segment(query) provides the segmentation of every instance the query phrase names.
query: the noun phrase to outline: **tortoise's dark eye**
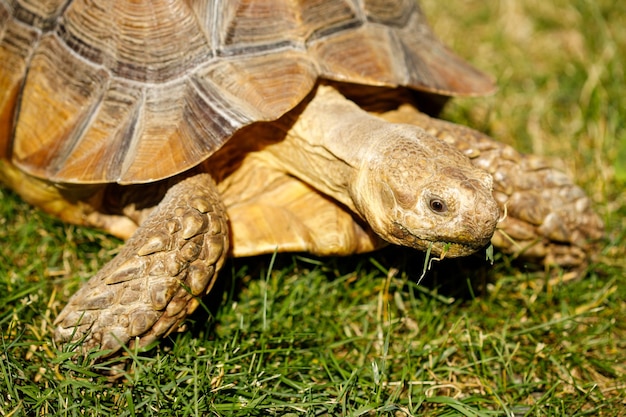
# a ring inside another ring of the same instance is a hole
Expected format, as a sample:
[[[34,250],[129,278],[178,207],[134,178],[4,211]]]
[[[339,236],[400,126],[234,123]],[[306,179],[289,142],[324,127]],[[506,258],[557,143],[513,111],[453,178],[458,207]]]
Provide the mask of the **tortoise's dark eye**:
[[[443,213],[447,211],[448,210],[447,206],[443,200],[436,198],[432,198],[429,203],[429,206],[432,211],[436,213]]]

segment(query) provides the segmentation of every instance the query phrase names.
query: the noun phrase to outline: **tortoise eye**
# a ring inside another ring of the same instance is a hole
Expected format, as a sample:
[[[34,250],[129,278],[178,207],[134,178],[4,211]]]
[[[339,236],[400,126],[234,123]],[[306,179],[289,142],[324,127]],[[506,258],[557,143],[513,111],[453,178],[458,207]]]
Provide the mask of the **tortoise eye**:
[[[436,198],[432,198],[429,203],[429,206],[432,211],[436,213],[442,213],[447,212],[448,209],[446,204],[443,200]]]

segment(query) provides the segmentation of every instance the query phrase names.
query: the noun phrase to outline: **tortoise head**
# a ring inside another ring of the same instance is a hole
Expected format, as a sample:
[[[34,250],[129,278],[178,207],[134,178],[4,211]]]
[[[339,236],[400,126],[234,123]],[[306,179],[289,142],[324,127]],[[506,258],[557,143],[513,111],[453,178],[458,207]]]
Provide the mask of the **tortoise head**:
[[[390,125],[383,139],[372,146],[358,171],[352,197],[358,209],[376,233],[389,242],[422,250],[429,250],[438,256],[443,253],[451,257],[471,254],[488,244],[495,230],[499,215],[499,209],[492,195],[493,182],[490,174],[473,166],[465,155],[415,126],[396,124]]]

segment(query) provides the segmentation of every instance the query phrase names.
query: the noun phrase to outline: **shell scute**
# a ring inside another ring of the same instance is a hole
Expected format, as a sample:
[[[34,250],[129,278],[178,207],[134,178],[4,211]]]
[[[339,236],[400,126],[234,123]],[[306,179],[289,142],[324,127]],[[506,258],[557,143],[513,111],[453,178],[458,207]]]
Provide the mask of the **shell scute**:
[[[316,0],[296,2],[289,0],[234,0],[210,1],[152,0],[100,2],[90,0],[45,2],[30,0],[28,8],[0,3],[0,57],[15,63],[0,67],[0,85],[5,93],[0,98],[0,153],[12,152],[12,161],[26,172],[60,183],[143,183],[166,178],[189,169],[210,157],[238,130],[257,121],[272,121],[282,116],[307,96],[318,77],[366,85],[406,86],[442,94],[478,94],[492,91],[491,80],[448,51],[433,35],[414,1],[365,0],[362,4],[345,0]],[[10,127],[18,108],[15,129]]]

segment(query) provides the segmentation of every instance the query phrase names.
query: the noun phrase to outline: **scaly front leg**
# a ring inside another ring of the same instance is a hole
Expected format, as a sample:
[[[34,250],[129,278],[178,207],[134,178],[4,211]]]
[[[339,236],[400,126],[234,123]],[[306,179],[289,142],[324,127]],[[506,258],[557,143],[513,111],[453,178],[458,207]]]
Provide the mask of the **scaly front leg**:
[[[126,344],[143,346],[170,333],[198,306],[197,298],[209,293],[228,251],[228,226],[226,213],[211,177],[207,174],[200,174],[179,182],[170,189],[157,207],[126,243],[119,254],[107,264],[74,295],[56,320],[55,338],[61,342],[82,341],[81,349],[85,351],[94,348],[116,351]]]

